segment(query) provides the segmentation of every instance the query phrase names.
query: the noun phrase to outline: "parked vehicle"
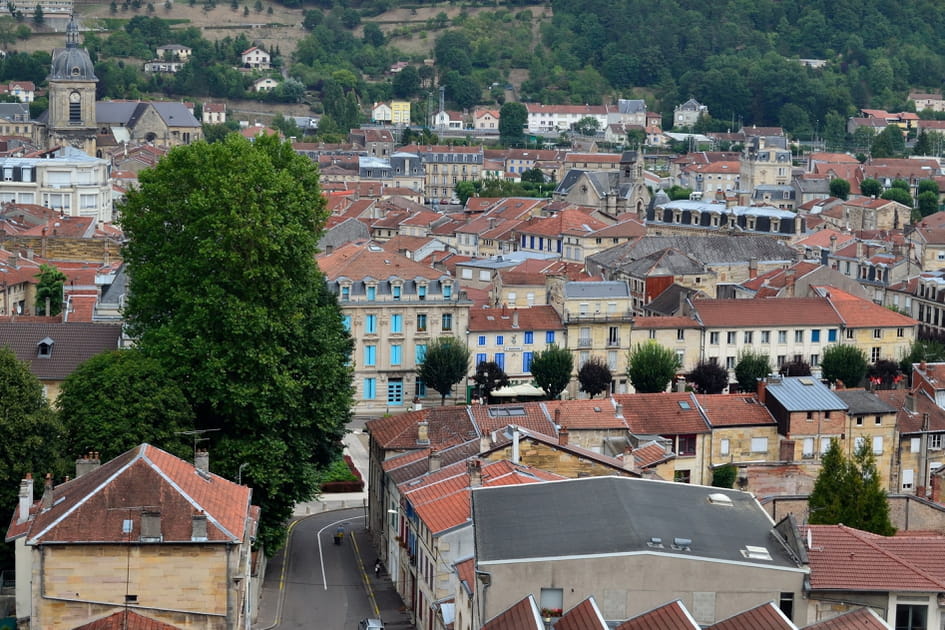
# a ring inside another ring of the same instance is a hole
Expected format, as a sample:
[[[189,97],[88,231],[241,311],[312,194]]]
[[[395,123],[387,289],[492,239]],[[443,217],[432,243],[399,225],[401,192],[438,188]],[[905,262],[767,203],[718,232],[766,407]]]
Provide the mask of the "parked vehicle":
[[[358,630],[384,630],[384,624],[380,619],[372,618],[360,620]]]

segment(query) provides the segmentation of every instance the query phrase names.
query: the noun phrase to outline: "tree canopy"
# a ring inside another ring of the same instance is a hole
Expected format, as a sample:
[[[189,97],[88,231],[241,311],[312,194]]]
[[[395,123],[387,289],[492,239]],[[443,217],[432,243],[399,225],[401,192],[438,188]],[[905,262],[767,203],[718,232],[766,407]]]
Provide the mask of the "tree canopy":
[[[851,459],[843,455],[838,439],[832,439],[829,447],[822,457],[822,465],[809,499],[810,524],[843,524],[847,526],[882,535],[892,535],[896,531],[890,520],[888,500],[882,486],[869,439],[862,439]]]
[[[859,387],[867,373],[868,365],[867,358],[864,351],[856,346],[845,344],[841,344],[829,347],[825,350],[821,362],[821,366],[823,377],[833,384],[840,380],[847,387]]]
[[[612,378],[612,373],[605,361],[600,357],[596,356],[592,356],[582,365],[578,371],[578,380],[580,384],[580,390],[586,393],[592,398],[596,395],[606,392],[610,389]]]
[[[270,552],[278,547],[295,503],[313,497],[317,470],[336,456],[352,404],[350,357],[352,342],[343,325],[340,309],[315,263],[316,246],[326,214],[316,166],[274,136],[260,136],[253,143],[234,134],[212,144],[201,142],[173,149],[156,166],[141,173],[138,187],[129,191],[118,212],[128,241],[123,251],[129,278],[129,295],[125,309],[127,329],[144,355],[158,361],[171,379],[179,383],[194,412],[196,430],[217,429],[210,436],[215,472],[234,478],[241,464],[246,464],[243,477],[254,489],[254,498],[262,507],[260,539]]]
[[[739,389],[743,392],[754,392],[757,387],[757,383],[758,379],[763,378],[771,373],[771,368],[769,356],[747,350],[740,354],[738,361],[735,368],[735,374]]]
[[[509,384],[509,379],[504,370],[492,360],[491,362],[481,362],[476,366],[476,370],[474,376],[474,380],[479,390],[480,395],[484,397],[488,403],[492,403],[491,396],[492,392]]]
[[[524,139],[524,128],[527,122],[528,113],[524,104],[513,102],[508,102],[503,104],[500,110],[499,128],[500,136],[500,141],[503,145],[508,146],[522,143]]]
[[[671,382],[680,366],[677,356],[672,350],[653,341],[635,345],[628,353],[628,377],[637,393],[656,393],[664,391]]]
[[[551,343],[547,348],[534,354],[530,368],[532,374],[537,385],[543,389],[550,400],[557,399],[570,382],[573,365],[573,357],[570,351]]]
[[[447,336],[433,341],[428,346],[425,352],[424,357],[417,369],[418,378],[441,395],[441,405],[445,405],[445,399],[450,393],[454,385],[460,382],[468,373],[470,356],[470,352],[465,343],[455,337]]]
[[[694,385],[697,392],[704,394],[717,394],[722,393],[729,382],[728,370],[715,363],[707,361],[701,361],[687,376],[687,380],[691,381]]]
[[[63,304],[63,287],[67,278],[64,273],[54,266],[49,264],[42,264],[39,271],[36,292],[36,298],[35,311],[37,315],[47,315],[54,316],[61,313]],[[47,300],[49,305],[47,313]]]
[[[65,434],[65,453],[77,456],[93,450],[99,452],[103,461],[109,460],[143,442],[147,442],[185,459],[192,457],[192,441],[179,435],[181,431],[194,430],[194,412],[178,383],[168,377],[160,362],[146,356],[136,348],[102,353],[84,362],[63,382],[57,402]]]

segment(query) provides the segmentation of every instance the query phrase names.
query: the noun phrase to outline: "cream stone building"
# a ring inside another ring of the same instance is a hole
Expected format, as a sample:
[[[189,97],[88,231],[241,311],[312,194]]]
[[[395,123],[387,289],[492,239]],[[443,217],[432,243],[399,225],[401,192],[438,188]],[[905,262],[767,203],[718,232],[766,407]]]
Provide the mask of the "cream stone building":
[[[471,303],[452,276],[393,252],[388,252],[374,242],[356,242],[336,249],[332,252],[318,257],[317,262],[327,279],[330,290],[338,296],[345,325],[354,340],[352,357],[355,393],[355,413],[396,413],[410,409],[415,398],[439,400],[440,395],[417,378],[416,371],[430,343],[441,337],[450,336],[465,340]],[[461,393],[454,387],[454,395]]]
[[[41,500],[33,501],[33,480],[29,476],[21,483],[19,501],[6,538],[16,544],[16,617],[29,619],[29,627],[46,630],[67,630],[95,622],[107,624],[117,620],[117,627],[166,627],[207,630],[235,630],[249,626],[260,583],[252,573],[252,545],[260,512],[251,503],[252,490],[210,473],[205,451],[194,466],[148,444],[142,444],[101,465],[96,452],[76,462],[76,478],[56,485],[48,476]],[[120,496],[121,509],[114,508]]]
[[[73,146],[90,155],[95,155],[97,130],[96,119],[96,87],[98,80],[94,72],[94,67],[87,51],[79,46],[79,32],[77,22],[73,19],[68,23],[65,48],[53,50],[51,71],[48,77],[49,105],[45,128],[39,127],[40,133],[45,133],[44,143],[48,146]]]

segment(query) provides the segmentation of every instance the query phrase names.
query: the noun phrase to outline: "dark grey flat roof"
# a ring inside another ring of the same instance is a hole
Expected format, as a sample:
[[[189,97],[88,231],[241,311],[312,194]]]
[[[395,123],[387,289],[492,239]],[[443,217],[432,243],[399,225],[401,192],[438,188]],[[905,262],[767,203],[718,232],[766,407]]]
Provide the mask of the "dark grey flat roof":
[[[636,553],[653,553],[706,558],[767,566],[797,568],[796,564],[772,532],[773,525],[767,514],[750,494],[738,491],[677,483],[618,477],[594,477],[553,482],[474,489],[472,496],[476,554],[480,564],[502,561]],[[743,552],[749,546],[766,549],[771,560],[747,558]],[[675,538],[692,540],[688,550],[673,548]],[[731,500],[731,505],[710,502],[709,495],[723,495]],[[661,538],[662,547],[650,545],[651,538]]]
[[[894,413],[898,410],[880,399],[877,395],[872,392],[864,390],[838,390],[833,393],[844,402],[848,407],[848,413],[853,415],[872,414],[883,414]]]

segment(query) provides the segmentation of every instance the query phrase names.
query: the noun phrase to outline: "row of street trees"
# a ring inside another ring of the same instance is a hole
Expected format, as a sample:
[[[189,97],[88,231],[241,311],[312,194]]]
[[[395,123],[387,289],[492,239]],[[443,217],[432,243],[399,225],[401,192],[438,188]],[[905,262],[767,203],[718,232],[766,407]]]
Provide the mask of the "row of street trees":
[[[911,370],[911,362],[928,356],[937,357],[935,349],[942,346],[917,343],[901,364],[885,359],[870,365],[863,350],[851,345],[836,345],[825,350],[820,366],[824,380],[852,387],[860,386],[867,378],[876,386],[891,387]],[[444,337],[431,344],[418,370],[418,378],[439,393],[443,404],[455,385],[465,378],[469,369],[470,351],[462,341],[454,337]],[[681,368],[677,355],[672,350],[651,341],[636,346],[629,351],[627,375],[635,390],[640,393],[664,392]],[[549,399],[556,399],[570,382],[573,366],[573,357],[570,351],[553,344],[545,350],[535,353],[530,368],[535,383],[544,390]],[[758,380],[774,372],[768,355],[748,351],[741,354],[734,370],[739,391],[754,391]],[[685,376],[697,393],[720,394],[730,384],[728,370],[714,362],[702,361]],[[614,373],[600,357],[592,357],[580,367],[577,374],[580,390],[591,397],[608,392]],[[488,400],[493,391],[508,384],[509,380],[502,368],[493,362],[484,362],[477,365],[473,380],[482,396]],[[794,361],[781,366],[778,371],[784,376],[805,376],[811,374],[811,366],[803,361]]]

